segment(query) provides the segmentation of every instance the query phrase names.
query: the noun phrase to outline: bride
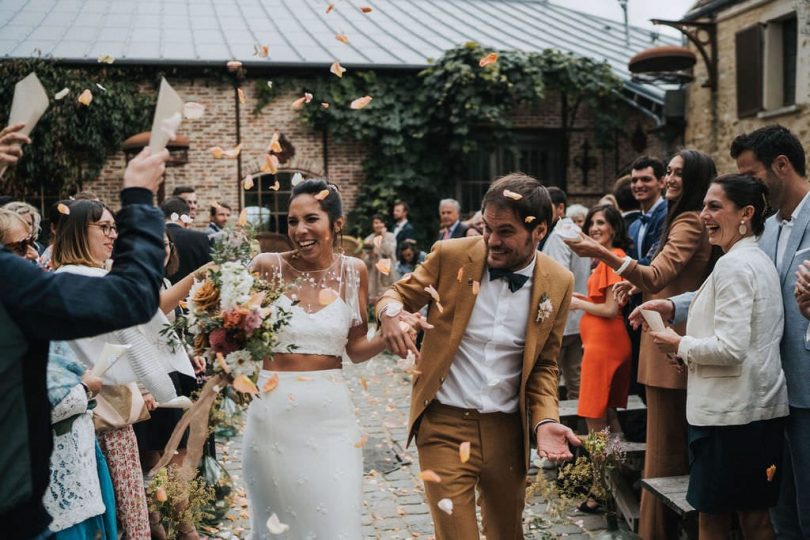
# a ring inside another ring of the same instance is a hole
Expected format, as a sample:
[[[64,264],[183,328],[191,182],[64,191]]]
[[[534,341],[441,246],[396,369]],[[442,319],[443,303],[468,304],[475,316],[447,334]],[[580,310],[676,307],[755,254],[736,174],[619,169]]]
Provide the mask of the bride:
[[[277,300],[277,305],[293,313],[288,325],[281,328],[272,358],[266,358],[257,385],[265,392],[249,406],[244,442],[243,465],[251,516],[252,538],[337,539],[355,540],[361,538],[362,448],[364,442],[341,369],[341,359],[345,354],[354,362],[366,361],[384,350],[385,343],[381,336],[367,339],[367,269],[359,259],[336,254],[335,249],[344,222],[341,199],[336,186],[321,179],[309,179],[293,187],[288,214],[288,234],[296,249],[290,252],[260,254],[252,262],[253,269],[268,278],[282,281],[287,292]],[[283,535],[271,535],[266,522],[273,514],[290,529]]]

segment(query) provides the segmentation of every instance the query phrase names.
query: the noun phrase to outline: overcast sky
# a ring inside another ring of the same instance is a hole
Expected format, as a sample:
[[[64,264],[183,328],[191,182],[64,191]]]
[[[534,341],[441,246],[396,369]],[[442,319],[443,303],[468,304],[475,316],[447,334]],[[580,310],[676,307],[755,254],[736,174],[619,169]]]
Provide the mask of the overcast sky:
[[[648,28],[657,28],[649,23],[649,19],[653,18],[677,20],[694,4],[696,0],[629,0],[628,4],[629,18],[632,25]],[[623,13],[618,0],[550,0],[553,3],[619,21],[623,21]],[[676,30],[666,27],[657,27],[659,31],[669,33],[673,35],[679,35]]]

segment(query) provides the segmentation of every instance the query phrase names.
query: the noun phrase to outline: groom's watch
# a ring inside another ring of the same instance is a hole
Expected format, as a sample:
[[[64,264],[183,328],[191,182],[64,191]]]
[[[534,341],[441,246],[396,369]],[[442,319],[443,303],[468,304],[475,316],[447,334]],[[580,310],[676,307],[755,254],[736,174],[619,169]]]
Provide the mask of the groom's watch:
[[[403,306],[402,303],[394,302],[387,305],[383,308],[382,314],[388,317],[392,318],[398,316],[402,310]]]

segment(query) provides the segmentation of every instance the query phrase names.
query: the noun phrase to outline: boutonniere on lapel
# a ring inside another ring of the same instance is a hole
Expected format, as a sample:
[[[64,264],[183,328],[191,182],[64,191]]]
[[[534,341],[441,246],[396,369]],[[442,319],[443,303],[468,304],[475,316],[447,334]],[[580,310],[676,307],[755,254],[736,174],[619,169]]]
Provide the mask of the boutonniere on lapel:
[[[545,321],[549,317],[550,317],[553,311],[553,305],[550,299],[546,293],[543,293],[539,300],[536,322],[541,323]]]

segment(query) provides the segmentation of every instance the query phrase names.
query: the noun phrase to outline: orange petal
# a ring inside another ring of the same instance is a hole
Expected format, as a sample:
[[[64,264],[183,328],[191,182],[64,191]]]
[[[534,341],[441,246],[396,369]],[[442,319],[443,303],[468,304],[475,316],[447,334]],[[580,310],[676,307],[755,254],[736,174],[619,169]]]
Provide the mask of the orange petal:
[[[361,376],[359,379],[359,383],[363,388],[366,391],[368,391],[368,384],[367,380],[363,377]]]
[[[361,12],[365,14],[371,13],[374,10],[369,6],[361,6],[360,9]]]
[[[527,216],[524,220],[525,223],[532,223],[537,218],[534,216]]]
[[[462,266],[458,271],[457,274],[457,280],[460,284],[462,282],[464,270]]]
[[[97,60],[99,63],[103,63],[110,64],[114,63],[115,59],[113,56],[107,54],[103,54],[103,55],[98,56]]]
[[[300,97],[293,102],[291,106],[293,110],[298,110],[302,109],[305,104],[305,97]]]
[[[238,226],[243,227],[248,224],[247,213],[247,208],[243,208],[243,209],[240,213],[237,224]]]
[[[241,143],[229,150],[223,152],[223,157],[231,159],[236,159],[239,155],[241,151]]]
[[[373,98],[370,96],[363,96],[365,97],[358,98],[351,102],[350,108],[356,110],[361,109],[367,106],[371,102]]]
[[[493,52],[488,54],[479,61],[479,66],[484,67],[488,65],[496,63],[499,57],[498,53]]]
[[[440,301],[440,297],[438,293],[435,288],[431,285],[428,286],[423,289],[430,294],[434,301],[438,302]]]
[[[262,173],[263,172],[268,172],[271,174],[276,174],[280,163],[277,157],[273,154],[265,154],[264,161],[260,169]]]
[[[80,95],[77,99],[79,103],[85,106],[89,106],[93,99],[93,94],[89,89],[85,89]]]
[[[354,445],[355,448],[363,448],[366,444],[368,440],[368,435],[364,433],[365,434],[362,434],[359,440]]]
[[[244,92],[242,88],[240,87],[241,88],[237,88],[237,92],[239,100],[241,104],[245,104],[246,102],[246,97]]]
[[[441,478],[434,471],[427,469],[429,470],[424,470],[420,472],[419,477],[422,480],[426,482],[437,482],[437,483],[441,482]]]
[[[314,196],[315,199],[321,201],[328,197],[329,193],[329,189],[326,189],[322,190]]]
[[[214,146],[216,147],[212,147],[208,150],[212,153],[212,156],[216,159],[220,159],[223,157],[224,153],[223,149],[218,146]]]
[[[64,215],[68,215],[70,214],[70,210],[68,206],[67,205],[63,203],[59,203],[57,207],[59,213]]]
[[[337,40],[345,44],[347,44],[349,43],[349,39],[347,35],[343,34],[338,34],[335,36]]]
[[[268,379],[264,384],[262,388],[262,392],[267,393],[271,392],[277,387],[279,383],[279,379],[278,375],[274,373]]]
[[[242,63],[239,61],[235,60],[231,60],[226,63],[226,66],[229,71],[236,71],[240,68],[242,67]]]
[[[440,313],[443,313],[444,309],[441,303],[442,302],[437,301],[436,304],[436,306]]]
[[[372,241],[373,245],[377,248],[380,248],[382,243],[382,236],[375,236],[373,240]]]
[[[278,191],[280,188],[280,184],[278,180],[277,179],[273,182],[275,183],[269,188],[274,191]]]
[[[269,54],[269,45],[263,44],[254,44],[254,56],[257,56],[261,58],[267,58]]]
[[[330,70],[330,72],[337,76],[337,77],[342,78],[343,74],[347,70],[341,66],[339,62],[335,62],[331,65]]]
[[[238,375],[234,380],[232,384],[235,390],[239,392],[254,395],[260,393],[254,382],[245,375]]]
[[[160,487],[156,490],[155,495],[155,499],[159,502],[166,502],[168,499],[167,493],[165,489],[162,487]]]
[[[323,109],[328,109],[330,105],[329,103],[325,102],[321,102],[321,104],[320,104]]]
[[[462,442],[459,447],[459,454],[461,463],[465,463],[469,461],[470,457],[470,442]]]
[[[474,295],[477,295],[479,293],[480,287],[480,282],[478,281],[473,281],[472,287],[472,291]]]
[[[305,102],[307,104],[311,102],[313,98],[313,96],[311,93],[305,92],[304,96]]]
[[[437,502],[437,507],[441,510],[451,516],[453,512],[453,503],[451,499],[447,498],[444,498]]]
[[[254,184],[253,178],[251,174],[247,174],[243,180],[243,186],[244,190],[249,190],[253,188]]]
[[[330,3],[327,7],[325,13],[328,14],[334,10],[335,6],[335,4],[334,3]]]
[[[216,359],[217,363],[220,367],[226,374],[230,373],[230,369],[225,361],[224,356],[220,353],[216,353]]]
[[[378,271],[387,276],[390,274],[391,268],[391,259],[383,258],[378,260],[375,266]]]
[[[321,289],[318,296],[319,302],[322,306],[328,306],[339,298],[339,293],[330,287],[325,289]]]
[[[303,382],[309,382],[313,380],[313,378],[308,376],[303,376],[303,375],[297,377],[297,380]]]
[[[184,104],[184,109],[183,114],[186,119],[192,120],[201,118],[204,114],[205,108],[204,106],[198,103],[192,102],[188,102]]]
[[[279,140],[280,136],[278,132],[274,132],[269,145],[269,152],[281,153],[283,150],[280,144]]]
[[[766,477],[768,482],[771,482],[773,479],[776,471],[776,467],[774,463],[771,466],[766,469]]]
[[[507,189],[503,189],[503,196],[509,198],[513,200],[520,200],[524,197],[520,194],[515,192],[513,192]]]

